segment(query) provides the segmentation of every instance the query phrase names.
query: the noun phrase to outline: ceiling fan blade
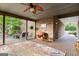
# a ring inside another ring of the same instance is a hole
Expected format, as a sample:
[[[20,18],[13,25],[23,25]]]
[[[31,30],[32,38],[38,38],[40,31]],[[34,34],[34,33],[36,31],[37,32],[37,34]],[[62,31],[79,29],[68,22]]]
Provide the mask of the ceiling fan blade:
[[[31,7],[29,7],[25,9],[24,12],[28,11],[30,8]]]
[[[38,5],[36,8],[36,10],[43,11],[44,11],[44,8]]]
[[[24,10],[24,12],[28,11],[29,10],[34,14],[36,14],[37,11],[44,11],[44,8],[43,7],[38,5],[35,3],[30,3],[29,7]],[[22,5],[26,5],[28,4],[24,4]],[[34,9],[34,10],[33,11],[33,9]]]
[[[31,12],[34,14],[36,14],[36,11],[38,10],[34,9],[35,10]]]

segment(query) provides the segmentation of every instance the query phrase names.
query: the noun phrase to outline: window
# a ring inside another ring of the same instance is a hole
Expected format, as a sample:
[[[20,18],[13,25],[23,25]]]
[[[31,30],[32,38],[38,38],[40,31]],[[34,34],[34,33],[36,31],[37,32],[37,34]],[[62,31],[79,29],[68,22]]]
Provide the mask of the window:
[[[46,26],[47,28],[46,24],[41,24],[41,28],[42,30],[46,30]]]

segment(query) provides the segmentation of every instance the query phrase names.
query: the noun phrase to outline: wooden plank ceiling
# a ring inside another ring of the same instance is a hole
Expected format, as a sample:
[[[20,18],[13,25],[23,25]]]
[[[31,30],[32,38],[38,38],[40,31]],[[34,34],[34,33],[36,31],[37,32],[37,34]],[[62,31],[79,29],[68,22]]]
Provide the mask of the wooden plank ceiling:
[[[27,7],[28,9],[29,4],[25,3],[27,4],[15,3],[0,3],[0,11],[3,11],[11,13],[22,16],[27,17],[29,18],[27,19],[31,18],[36,20],[37,19],[42,19],[48,17],[57,16],[62,17],[60,16],[65,15],[76,12],[76,14],[79,10],[79,4],[75,3],[38,3],[38,5],[40,5],[44,8],[44,12],[39,12],[39,10],[36,14],[32,14],[29,10],[27,12],[23,12]]]

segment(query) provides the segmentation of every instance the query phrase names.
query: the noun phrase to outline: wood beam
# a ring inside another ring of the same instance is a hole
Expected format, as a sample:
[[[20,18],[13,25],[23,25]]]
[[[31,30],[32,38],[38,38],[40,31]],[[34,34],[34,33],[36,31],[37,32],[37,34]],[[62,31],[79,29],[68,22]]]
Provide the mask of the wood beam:
[[[60,15],[57,15],[58,18],[62,18],[74,16],[79,16],[79,11],[75,11],[77,12],[68,13]]]
[[[20,18],[26,20],[35,21],[35,20],[30,18],[18,15],[11,13],[3,11],[0,11],[0,15],[10,16],[13,17]]]

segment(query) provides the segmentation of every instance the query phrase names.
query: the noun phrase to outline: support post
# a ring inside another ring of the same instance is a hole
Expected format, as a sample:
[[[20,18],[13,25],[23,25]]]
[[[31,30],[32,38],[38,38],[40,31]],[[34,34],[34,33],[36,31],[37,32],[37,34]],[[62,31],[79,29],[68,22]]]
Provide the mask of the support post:
[[[5,16],[3,14],[3,45],[5,45]]]

